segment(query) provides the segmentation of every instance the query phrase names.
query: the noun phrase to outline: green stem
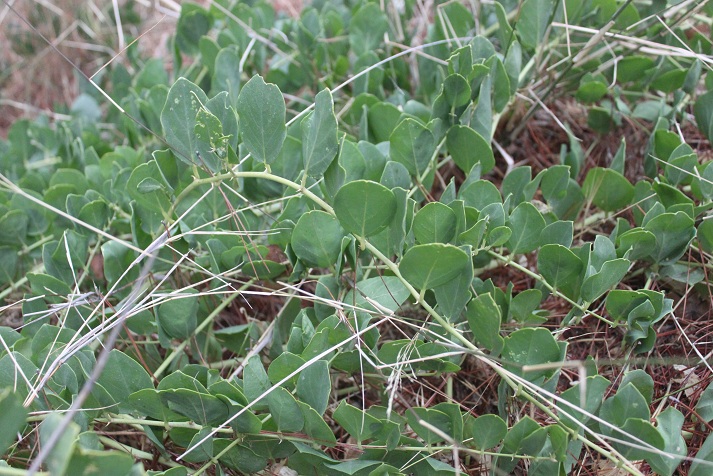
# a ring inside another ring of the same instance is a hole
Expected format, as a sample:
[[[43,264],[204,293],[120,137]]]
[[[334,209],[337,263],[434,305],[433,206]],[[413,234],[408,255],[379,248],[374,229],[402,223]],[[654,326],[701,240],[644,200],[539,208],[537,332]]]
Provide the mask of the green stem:
[[[96,422],[111,424],[140,425],[167,428],[181,428],[195,430],[200,430],[204,428],[203,426],[191,421],[177,422],[167,422],[134,418],[129,417],[125,415],[117,415],[109,414],[109,416],[95,418]],[[218,429],[219,433],[233,434],[233,430],[228,428]],[[32,416],[27,420],[32,422]]]
[[[154,459],[154,455],[152,454],[115,441],[110,438],[103,436],[99,436],[100,442],[106,446],[127,453],[133,457],[133,458],[151,461]],[[173,461],[161,457],[157,460],[166,466],[177,467],[181,467],[182,465]]]
[[[219,459],[230,450],[235,446],[242,442],[242,439],[237,438],[225,447],[226,448],[216,455],[212,457],[209,461],[195,472],[192,476],[198,476],[206,471],[212,464],[217,464]]]
[[[231,171],[231,172],[220,174],[205,178],[195,180],[188,185],[180,192],[169,211],[168,216],[172,218],[176,211],[177,205],[196,188],[206,185],[210,185],[221,182],[225,180],[241,178],[249,178],[264,179],[279,183],[295,190],[309,198],[331,214],[334,214],[332,207],[315,194],[305,187],[288,179],[273,174],[267,171],[258,172],[254,171],[247,171],[239,172]]]

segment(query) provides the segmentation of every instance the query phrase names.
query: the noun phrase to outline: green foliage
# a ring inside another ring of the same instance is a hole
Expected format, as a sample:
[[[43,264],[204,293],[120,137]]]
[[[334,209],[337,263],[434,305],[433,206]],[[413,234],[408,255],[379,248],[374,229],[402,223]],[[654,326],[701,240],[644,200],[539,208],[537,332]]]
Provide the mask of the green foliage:
[[[51,474],[149,474],[264,473],[282,465],[300,474],[449,474],[475,460],[495,474],[566,474],[601,470],[585,462],[603,458],[635,475],[641,459],[657,474],[674,475],[685,457],[696,453],[688,474],[706,475],[713,457],[713,439],[688,447],[713,417],[713,391],[710,386],[690,401],[696,417],[675,402],[693,397],[652,379],[661,335],[685,295],[710,301],[710,254],[713,250],[713,166],[689,139],[691,118],[708,140],[713,134],[711,79],[702,61],[669,46],[681,41],[701,59],[710,54],[709,41],[691,39],[698,16],[675,18],[670,33],[654,20],[659,4],[536,0],[484,3],[473,13],[468,2],[438,3],[429,19],[418,2],[314,1],[297,19],[276,13],[267,2],[214,2],[209,9],[184,3],[172,42],[174,84],[160,59],[144,59],[130,47],[125,62],[95,81],[112,90],[123,111],[91,107],[102,98],[89,88],[69,111],[69,120],[18,120],[0,143],[0,292],[20,322],[0,325],[0,473],[22,474],[39,458]],[[516,149],[547,115],[531,117],[541,100],[549,107],[578,102],[580,116],[553,111],[555,155],[524,157],[541,146]],[[620,37],[591,40],[612,20],[616,31],[660,41],[661,50],[639,49],[634,55]],[[643,142],[593,135],[619,132],[633,126]],[[614,142],[607,157],[597,157],[588,141]],[[105,436],[128,428],[138,439],[119,442]],[[79,398],[84,400],[69,422],[62,419]]]

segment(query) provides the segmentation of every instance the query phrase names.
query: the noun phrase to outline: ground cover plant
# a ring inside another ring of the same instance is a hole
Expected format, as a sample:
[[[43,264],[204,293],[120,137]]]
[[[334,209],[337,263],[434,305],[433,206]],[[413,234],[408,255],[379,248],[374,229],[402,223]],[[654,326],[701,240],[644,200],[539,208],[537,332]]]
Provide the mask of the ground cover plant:
[[[713,135],[713,91],[709,3],[696,1],[528,0],[521,2],[314,1],[292,17],[266,3],[221,1],[182,4],[167,58],[147,58],[133,45],[93,77],[78,71],[80,95],[56,116],[17,120],[0,143],[0,279],[3,297],[0,342],[0,474],[278,474],[282,475],[597,474],[707,475],[713,473],[713,397],[710,335],[713,171],[709,142]],[[128,1],[116,18],[129,17],[135,5]],[[5,13],[22,15],[7,1]]]

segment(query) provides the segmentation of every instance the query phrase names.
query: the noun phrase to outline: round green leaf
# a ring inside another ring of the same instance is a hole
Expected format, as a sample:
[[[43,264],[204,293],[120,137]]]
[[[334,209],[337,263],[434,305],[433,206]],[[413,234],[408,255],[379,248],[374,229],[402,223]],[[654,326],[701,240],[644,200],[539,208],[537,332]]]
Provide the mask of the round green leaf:
[[[466,430],[465,435],[471,438],[473,443],[477,449],[486,450],[494,447],[500,443],[507,433],[507,426],[503,419],[497,415],[493,414],[484,414],[477,418],[469,419],[466,425]]]
[[[550,377],[556,372],[556,367],[534,371],[524,372],[521,367],[556,362],[560,360],[560,347],[550,331],[544,328],[522,328],[512,333],[505,340],[502,355],[503,359],[508,362],[507,367],[516,374],[533,381],[542,377]]]
[[[480,163],[481,167],[482,173],[486,173],[494,167],[495,161],[492,148],[486,139],[480,134],[470,127],[462,125],[455,125],[449,129],[446,142],[447,148],[457,166],[464,172],[468,174],[476,163]]]
[[[368,237],[380,232],[388,227],[395,215],[397,206],[396,199],[392,191],[380,184],[372,181],[362,180],[357,180],[344,185],[336,194],[334,202],[334,211],[342,226],[349,232],[362,237]]]
[[[166,301],[159,305],[157,315],[159,325],[162,329],[169,337],[183,339],[190,337],[197,325],[198,298],[194,295],[198,292],[194,289],[188,289],[182,295]]]
[[[292,232],[291,243],[293,250],[299,259],[309,266],[318,267],[327,267],[335,264],[341,251],[341,244],[344,231],[336,218],[323,211],[313,210],[301,216]]]
[[[446,243],[452,240],[455,234],[457,221],[455,212],[445,204],[438,202],[433,202],[428,204],[418,211],[414,217],[413,229],[416,241],[422,244],[429,243]]]
[[[471,95],[471,90],[470,85],[462,75],[458,74],[451,74],[444,80],[443,89],[448,104],[454,107],[461,107],[469,102]]]
[[[399,269],[403,277],[414,286],[419,289],[430,289],[444,284],[454,279],[464,272],[471,263],[470,258],[466,252],[455,246],[447,244],[434,243],[432,244],[416,245],[406,252],[399,265]]]
[[[634,195],[634,188],[628,180],[621,174],[611,169],[601,168],[594,168],[589,171],[583,185],[583,192],[599,209],[606,211],[616,211],[629,205]]]

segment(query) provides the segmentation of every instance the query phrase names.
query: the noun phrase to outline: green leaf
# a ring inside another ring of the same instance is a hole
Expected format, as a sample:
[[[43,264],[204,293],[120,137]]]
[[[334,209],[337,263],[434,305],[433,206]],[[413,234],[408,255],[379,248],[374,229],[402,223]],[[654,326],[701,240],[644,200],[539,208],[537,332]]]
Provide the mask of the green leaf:
[[[183,6],[176,28],[176,46],[183,52],[190,55],[196,54],[198,50],[199,39],[208,32],[212,24],[212,17],[209,12],[198,5],[190,3],[188,3]]]
[[[645,458],[654,471],[661,476],[672,476],[676,469],[683,460],[687,454],[687,447],[686,442],[681,433],[684,422],[684,417],[682,413],[673,407],[668,407],[656,417],[656,421],[657,425],[656,429],[660,434],[664,442],[663,450],[668,456],[651,453]]]
[[[653,252],[656,247],[656,239],[653,233],[640,228],[635,228],[625,232],[616,238],[619,246],[618,254],[632,261],[647,257]]]
[[[625,276],[631,263],[628,259],[621,258],[605,262],[602,266],[601,271],[586,278],[582,284],[581,291],[581,298],[588,302],[592,302],[601,296],[608,290],[618,285]]]
[[[323,360],[318,360],[302,371],[299,376],[296,389],[296,395],[305,403],[315,410],[319,415],[323,415],[326,410],[331,392],[331,381],[328,364]]]
[[[38,370],[36,366],[26,357],[18,352],[13,352],[9,354],[7,353],[0,358],[0,388],[10,388],[16,397],[23,400],[29,395],[30,390],[22,377],[20,372],[26,376],[29,380],[31,376],[34,376]]]
[[[378,102],[369,108],[367,116],[369,127],[369,131],[373,134],[375,143],[388,141],[390,136],[402,117],[402,112],[393,104],[386,102]]]
[[[515,208],[510,217],[509,224],[512,234],[508,240],[507,245],[512,254],[527,253],[536,249],[540,242],[540,236],[546,225],[546,223],[540,212],[530,202],[523,202]]]
[[[240,61],[240,57],[237,47],[231,46],[220,49],[215,58],[214,67],[215,70],[211,81],[212,94],[222,91],[228,92],[231,106],[236,107],[238,94],[240,83],[240,73],[239,69]]]
[[[342,226],[351,233],[363,238],[377,234],[388,227],[395,215],[397,206],[396,199],[393,192],[381,184],[365,180],[356,180],[346,184],[337,192],[334,202],[334,211]]]
[[[507,51],[511,43],[515,38],[513,34],[513,29],[508,22],[507,13],[501,2],[498,1],[494,3],[495,11],[499,27],[496,32],[503,48]]]
[[[101,246],[102,255],[104,259],[104,274],[107,281],[110,285],[115,285],[126,271],[126,276],[119,282],[123,283],[130,283],[138,277],[138,270],[135,265],[129,271],[129,267],[136,257],[136,253],[120,243],[113,241],[108,241]]]
[[[25,241],[30,218],[26,212],[22,210],[10,210],[0,218],[0,243],[5,244],[13,244],[20,245]]]
[[[688,472],[688,476],[708,476],[710,473],[710,469],[713,464],[713,432],[707,436],[705,441],[696,454],[695,459],[692,463]]]
[[[491,96],[492,82],[493,73],[486,75],[481,85],[477,102],[474,108],[471,109],[472,113],[470,117],[470,127],[472,128],[484,138],[488,141],[492,139],[492,128],[493,116]]]
[[[196,164],[195,155],[197,149],[197,140],[195,134],[196,121],[198,113],[206,103],[208,99],[203,90],[185,78],[179,78],[170,89],[165,105],[161,113],[161,123],[163,127],[166,141],[176,153],[178,159],[188,164]]]
[[[609,398],[604,401],[600,410],[600,417],[606,421],[617,427],[622,428],[628,419],[638,419],[648,421],[650,417],[649,407],[645,399],[633,384],[628,384],[620,388],[615,395]],[[601,425],[602,431],[605,435],[615,435],[620,438],[621,433],[617,432],[605,425]]]
[[[129,395],[140,390],[149,388],[153,389],[153,383],[151,378],[145,369],[136,361],[120,350],[115,349],[110,352],[105,368],[97,381],[108,393],[118,405],[117,409],[122,410],[129,407],[125,405]]]
[[[664,72],[651,81],[650,86],[652,88],[667,93],[671,93],[681,88],[686,78],[687,70],[683,69],[674,69]]]
[[[147,222],[148,229],[143,231],[151,232],[159,226],[162,219],[165,219],[168,212],[171,207],[171,203],[169,195],[169,186],[162,180],[162,175],[156,161],[152,159],[146,163],[139,165],[133,170],[126,183],[125,188],[130,198],[136,202],[136,208],[140,216],[141,220]],[[157,187],[155,182],[159,183]]]
[[[610,384],[609,380],[599,375],[587,377],[583,384],[581,381],[574,386],[562,392],[561,397],[564,400],[574,405],[583,411],[576,410],[565,404],[557,402],[557,405],[563,424],[570,428],[580,432],[582,431],[581,427],[586,424],[590,419],[590,415],[595,415],[603,400],[606,391]]]
[[[201,165],[205,165],[211,172],[219,172],[227,159],[228,151],[228,136],[223,135],[223,128],[220,119],[205,107],[201,107],[196,115],[194,131],[196,152],[196,160]]]
[[[358,56],[374,50],[380,46],[383,40],[383,35],[388,31],[389,25],[386,17],[377,4],[369,2],[363,5],[353,16],[349,25],[349,42],[352,50]]]
[[[487,239],[487,244],[491,247],[498,247],[503,245],[508,242],[512,234],[511,228],[504,226],[498,226],[489,231]]]
[[[513,454],[532,455],[539,453],[545,444],[547,437],[547,429],[543,427],[527,415],[518,421],[508,432],[499,451],[507,455]],[[506,456],[501,456],[496,459],[495,463],[496,471],[500,474],[510,474],[517,464],[519,460]]]
[[[585,103],[595,103],[605,96],[609,91],[607,85],[599,81],[589,81],[580,85],[576,93],[576,98]]]
[[[337,219],[322,210],[313,210],[302,215],[293,229],[290,243],[294,252],[300,260],[310,267],[327,267],[334,266],[337,262],[341,253],[342,239],[345,234]]]
[[[440,430],[447,435],[453,434],[453,425],[450,416],[440,411],[433,409],[429,409],[418,407],[414,407],[405,413],[409,425],[424,442],[429,445],[437,443],[443,442],[444,438],[432,430],[428,427],[421,424],[421,420],[434,427]]]
[[[17,250],[11,247],[2,246],[0,249],[0,284],[9,283],[14,282],[17,266],[19,260]]]
[[[0,434],[0,454],[4,455],[8,447],[12,444],[16,437],[18,432],[23,428],[28,411],[22,404],[20,397],[13,392],[12,388],[7,388],[0,392],[0,426],[3,430]]]
[[[518,205],[524,201],[530,201],[534,195],[527,192],[533,187],[531,187],[532,179],[530,166],[516,167],[509,171],[503,179],[501,186],[502,194],[505,198],[510,197],[510,202],[513,207]]]
[[[305,364],[305,360],[301,357],[290,352],[284,352],[273,360],[268,369],[268,376],[271,382],[276,385],[284,379],[295,372],[300,367]],[[299,374],[295,374],[282,385],[286,387],[293,388],[298,378]]]
[[[391,159],[404,165],[411,175],[416,176],[420,176],[426,169],[434,153],[436,145],[433,133],[426,127],[414,119],[408,118],[398,124],[389,138]]]
[[[704,134],[709,141],[713,142],[713,91],[709,91],[698,97],[694,105],[694,113],[699,130]]]
[[[506,367],[516,374],[534,382],[542,377],[550,378],[558,368],[555,364],[551,368],[529,371],[524,371],[521,367],[559,362],[561,358],[561,351],[560,347],[550,331],[544,328],[523,328],[515,331],[505,338],[502,354],[502,358],[506,363]]]
[[[168,406],[161,401],[160,392],[152,388],[138,391],[128,396],[126,403],[132,407],[134,413],[147,416],[154,419],[165,422],[179,420],[185,417],[169,409]]]
[[[258,454],[247,446],[239,445],[233,445],[234,440],[216,438],[213,443],[215,455],[220,455],[219,462],[234,471],[244,474],[254,474],[264,470],[268,463],[266,456]]]
[[[271,388],[271,384],[267,374],[261,361],[260,356],[256,355],[249,358],[244,370],[244,378],[243,391],[250,402],[255,402],[257,399]],[[267,406],[259,403],[251,407],[257,410],[263,409]]]
[[[653,218],[645,224],[643,228],[653,234],[656,240],[656,245],[653,251],[649,255],[655,263],[664,264],[669,264],[679,259],[686,251],[690,243],[695,236],[696,232],[693,219],[686,213],[681,211],[674,213],[663,213]]]
[[[459,192],[459,198],[463,199],[466,205],[483,211],[488,205],[496,204],[501,205],[502,199],[499,191],[492,182],[484,180],[478,180],[461,188]],[[502,205],[499,208],[502,214]],[[503,221],[500,225],[504,224],[504,215]],[[480,218],[485,218],[482,214]]]
[[[325,88],[315,97],[315,109],[313,113],[303,120],[301,124],[302,132],[302,152],[305,174],[317,178],[323,175],[335,157],[339,148],[337,134],[337,121],[334,111],[334,106],[331,92]]]
[[[165,191],[166,189],[163,184],[162,184],[155,179],[151,177],[147,177],[138,182],[137,188],[138,192],[144,194],[156,191]]]
[[[500,443],[507,433],[507,425],[503,419],[497,415],[493,414],[485,414],[476,418],[468,420],[465,427],[465,438],[470,437],[472,442],[476,449],[483,450],[487,450],[494,447]]]
[[[334,447],[337,443],[336,438],[331,428],[329,427],[320,414],[307,404],[300,402],[298,402],[303,414],[305,422],[303,431],[318,444],[323,446]]]
[[[469,265],[459,277],[433,289],[438,307],[438,312],[445,317],[449,318],[451,321],[456,322],[460,320],[460,316],[468,303],[471,300],[472,294],[470,290],[473,278],[473,268]]]
[[[605,211],[617,211],[629,205],[634,195],[634,188],[629,181],[618,172],[611,169],[601,168],[593,168],[588,173],[583,185],[583,192],[587,198],[593,202],[596,206]]]
[[[191,420],[202,425],[212,425],[221,424],[227,419],[229,414],[227,405],[222,400],[215,396],[205,393],[186,388],[175,388],[177,389],[161,390],[159,393],[161,400],[173,411],[185,416]]]
[[[302,430],[304,426],[305,420],[299,405],[291,393],[282,387],[276,387],[267,397],[267,402],[269,407],[270,413],[275,420],[279,431],[290,432],[298,432]]]
[[[623,434],[617,432],[615,436],[627,443],[613,443],[614,448],[618,450],[624,457],[633,460],[647,459],[657,454],[653,451],[645,449],[647,444],[658,450],[664,450],[665,441],[662,435],[647,419],[629,418],[622,427]],[[644,441],[643,445],[640,441]]]
[[[286,107],[282,94],[277,86],[273,84],[266,84],[261,76],[255,74],[241,89],[237,103],[237,111],[240,117],[243,143],[255,160],[269,164],[277,158],[286,137],[286,127],[285,123]]]
[[[568,248],[571,247],[573,239],[574,223],[571,221],[555,221],[544,228],[540,235],[540,242],[542,245],[549,244],[558,244]]]
[[[538,255],[538,269],[542,275],[549,284],[569,298],[576,299],[579,295],[582,276],[584,266],[581,260],[570,250],[561,245],[555,244],[542,246]]]
[[[496,356],[500,354],[504,343],[504,340],[500,334],[501,318],[501,311],[490,293],[483,293],[474,298],[468,305],[466,313],[470,328],[473,333],[473,337],[477,343],[490,350],[492,354]]]
[[[182,458],[185,461],[195,463],[207,461],[213,457],[213,438],[209,436],[212,429],[204,427],[193,436],[188,447],[192,449],[190,453]]]
[[[646,56],[628,55],[619,60],[617,71],[617,78],[619,82],[627,82],[640,80],[646,76],[646,71],[654,67],[655,63],[653,59]]]
[[[522,5],[519,12],[518,21],[515,28],[520,38],[520,41],[525,48],[530,49],[534,49],[541,44],[548,26],[554,3],[550,0],[526,0]]]
[[[446,140],[446,145],[448,150],[457,166],[464,172],[468,174],[476,163],[481,163],[482,173],[487,173],[494,167],[495,161],[492,148],[486,139],[480,134],[470,127],[462,125],[455,125],[449,129]]]
[[[520,322],[525,323],[532,319],[533,312],[538,308],[542,299],[542,292],[538,289],[526,289],[513,297],[510,303],[510,311],[514,318]]]
[[[620,387],[623,387],[629,383],[635,386],[643,396],[647,404],[651,405],[654,393],[654,382],[652,377],[646,371],[639,369],[635,369],[625,373],[623,379],[621,380]]]
[[[443,81],[443,91],[446,99],[449,105],[455,108],[466,105],[470,101],[471,93],[470,85],[462,75],[458,74],[451,74]]]
[[[713,418],[713,385],[708,385],[708,386],[699,398],[695,409],[697,414],[703,421],[710,422]]]
[[[64,475],[68,466],[76,443],[76,439],[80,431],[79,425],[71,421],[64,429],[52,449],[47,456],[45,460],[45,465],[51,474]],[[64,415],[54,412],[46,416],[40,427],[40,441],[42,445],[46,445],[48,440],[59,427],[64,419]]]
[[[377,308],[370,303],[375,303],[389,310],[396,311],[410,295],[409,291],[399,278],[392,276],[378,276],[357,282],[356,287],[358,291],[355,298],[352,294],[347,294],[344,302],[353,302],[358,306],[362,308],[379,312]]]
[[[191,288],[182,291],[180,296],[177,296],[160,304],[157,313],[157,321],[162,330],[171,338],[185,339],[191,336],[197,325],[198,298],[196,289]]]
[[[467,266],[472,266],[469,255],[461,249],[449,244],[425,244],[413,246],[405,253],[399,264],[399,269],[404,278],[415,287],[422,290],[430,289],[445,284],[463,273]]]
[[[342,400],[333,414],[333,419],[360,443],[372,437],[381,428],[382,424],[378,419],[349,404]]]
[[[701,222],[699,226],[697,232],[697,237],[701,244],[701,248],[705,251],[709,253],[713,253],[713,220],[709,219]]]
[[[422,244],[433,243],[449,243],[454,237],[456,230],[457,221],[455,213],[450,207],[439,202],[431,202],[418,211],[414,217],[412,228],[417,242]]]

